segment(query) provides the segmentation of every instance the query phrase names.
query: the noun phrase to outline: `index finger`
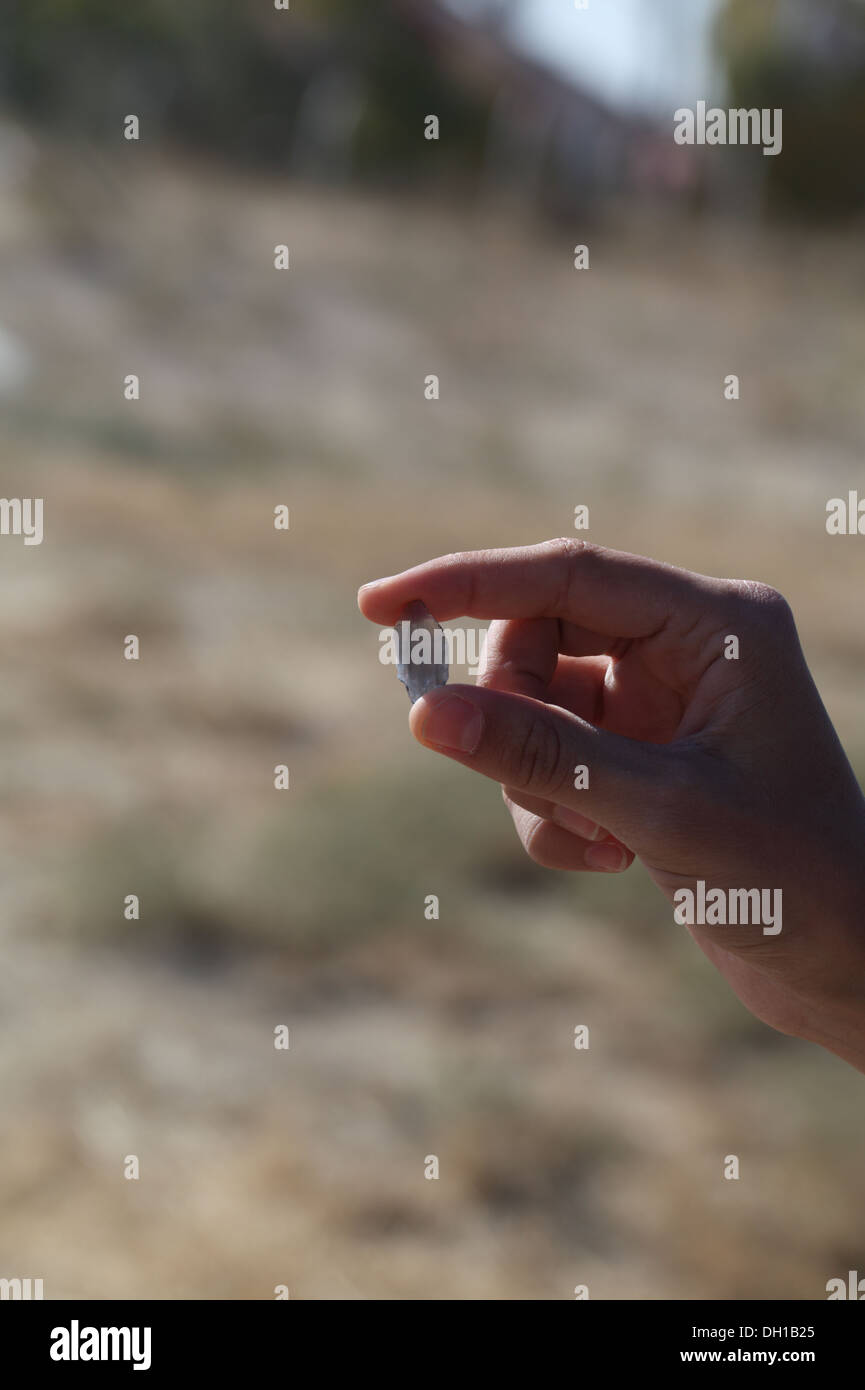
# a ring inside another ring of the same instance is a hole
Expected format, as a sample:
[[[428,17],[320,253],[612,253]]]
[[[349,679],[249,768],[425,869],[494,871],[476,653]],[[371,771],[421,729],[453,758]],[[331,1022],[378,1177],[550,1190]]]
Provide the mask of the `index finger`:
[[[576,539],[562,538],[527,547],[459,553],[440,557],[362,588],[357,598],[362,614],[380,625],[394,625],[406,603],[419,598],[440,623],[461,615],[480,619],[549,617],[564,620],[594,631],[626,638],[647,637],[660,630],[672,615],[696,617],[719,582],[643,557],[608,549]]]

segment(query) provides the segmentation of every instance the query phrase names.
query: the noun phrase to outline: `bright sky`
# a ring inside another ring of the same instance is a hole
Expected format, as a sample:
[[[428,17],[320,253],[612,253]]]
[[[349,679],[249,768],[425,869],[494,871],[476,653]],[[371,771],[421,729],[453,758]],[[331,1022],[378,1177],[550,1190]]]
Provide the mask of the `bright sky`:
[[[589,0],[589,9],[577,10],[573,0],[511,0],[510,33],[522,46],[546,62],[579,77],[586,86],[619,105],[654,110],[693,106],[700,97],[711,99],[716,95],[708,44],[709,28],[721,0]],[[492,0],[445,0],[456,11],[468,17],[489,8]]]

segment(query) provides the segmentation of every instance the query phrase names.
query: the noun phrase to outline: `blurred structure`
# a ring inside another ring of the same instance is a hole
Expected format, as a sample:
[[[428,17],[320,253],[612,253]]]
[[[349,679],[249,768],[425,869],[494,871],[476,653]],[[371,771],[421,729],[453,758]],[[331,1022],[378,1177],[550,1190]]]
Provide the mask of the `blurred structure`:
[[[781,107],[784,114],[784,157],[762,161],[758,176],[765,181],[765,205],[773,213],[826,219],[860,212],[865,206],[865,165],[861,156],[865,141],[865,7],[860,0],[727,0],[717,21],[717,49],[727,75],[731,105],[739,107]]]
[[[713,207],[828,216],[857,212],[865,201],[865,180],[860,153],[865,136],[865,9],[860,0],[725,0],[717,22],[715,47],[728,90],[705,96],[747,107],[784,108],[784,158],[765,161],[754,151],[698,152],[673,145],[669,125],[620,112],[516,49],[506,36],[507,7],[491,6],[470,23],[435,0],[382,0],[371,8],[346,0],[322,0],[286,14],[250,0],[145,0],[116,12],[102,0],[9,0],[0,17],[0,97],[26,115],[114,143],[121,116],[132,109],[146,120],[148,131],[230,159],[337,183],[358,181],[516,193],[527,205],[566,215],[608,195],[694,196],[703,182]],[[447,137],[419,157],[423,117],[436,114]]]
[[[509,191],[542,210],[568,212],[604,195],[648,187],[675,190],[687,181],[691,160],[650,121],[621,114],[507,43],[501,23],[467,23],[434,0],[384,0],[371,10],[343,0],[319,0],[313,11],[285,15],[249,2],[192,0],[180,10],[160,0],[144,0],[106,26],[103,0],[73,0],[59,9],[48,0],[14,1],[0,20],[0,40],[6,59],[0,94],[23,113],[62,124],[65,129],[115,142],[120,116],[134,110],[159,135],[211,149],[221,156],[335,182],[354,180]],[[425,161],[418,156],[423,117],[435,113],[446,135]],[[112,73],[106,98],[104,71]]]

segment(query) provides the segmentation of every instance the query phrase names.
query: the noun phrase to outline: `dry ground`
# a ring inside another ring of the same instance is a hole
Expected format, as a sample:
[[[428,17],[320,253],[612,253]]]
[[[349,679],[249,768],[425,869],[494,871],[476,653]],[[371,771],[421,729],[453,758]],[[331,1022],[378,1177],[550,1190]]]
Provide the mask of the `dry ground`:
[[[637,869],[618,882],[566,881],[524,861],[494,788],[434,762],[407,738],[405,697],[353,606],[358,582],[452,548],[525,543],[570,531],[575,503],[591,505],[593,539],[711,572],[767,579],[789,595],[826,702],[858,767],[864,768],[862,541],[825,536],[825,500],[861,483],[865,314],[860,242],[616,216],[583,228],[538,229],[510,209],[464,209],[294,188],[130,153],[121,159],[26,140],[2,167],[0,322],[28,355],[29,376],[6,392],[0,422],[3,496],[45,496],[44,545],[0,544],[2,972],[0,976],[0,1276],[43,1277],[47,1297],[269,1297],[280,1282],[299,1298],[569,1298],[578,1282],[605,1298],[824,1297],[826,1279],[863,1266],[863,1081],[840,1063],[755,1024],[683,936]],[[591,272],[570,269],[576,240],[591,243]],[[272,271],[274,244],[291,244],[291,272]],[[723,402],[726,373],[742,375],[742,401]],[[141,895],[141,922],[123,921],[124,894]],[[143,399],[123,401],[122,378],[139,372]],[[291,765],[291,792],[272,790],[276,762]],[[574,1024],[591,1025],[591,1051],[573,1051]],[[272,531],[276,503],[291,506],[291,532]],[[122,661],[125,634],[140,635],[141,662]],[[423,378],[439,373],[443,399],[424,402]],[[423,897],[440,894],[441,921],[424,921]],[[291,1026],[290,1052],[271,1045],[277,1023]],[[739,1183],[721,1177],[727,1153],[741,1159]],[[440,1157],[440,1181],[423,1180],[424,1155]],[[142,1178],[124,1181],[123,1156],[135,1153]]]

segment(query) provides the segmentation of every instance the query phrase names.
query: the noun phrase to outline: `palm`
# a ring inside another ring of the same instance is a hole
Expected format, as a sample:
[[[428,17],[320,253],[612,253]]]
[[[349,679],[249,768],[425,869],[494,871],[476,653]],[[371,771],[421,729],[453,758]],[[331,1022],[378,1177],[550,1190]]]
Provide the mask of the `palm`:
[[[709,724],[721,700],[735,688],[727,663],[701,662],[682,657],[681,648],[673,652],[668,644],[652,638],[621,642],[604,656],[573,657],[561,655],[547,695],[555,703],[613,733],[651,743],[669,743],[686,731],[690,733]],[[696,942],[752,1012],[778,1029],[792,1028],[788,988],[714,940],[708,939],[705,931],[690,931]],[[691,886],[700,872],[693,864],[675,869],[643,851],[640,855],[650,876],[671,900],[676,888]],[[563,630],[563,645],[568,646],[569,634]]]
[[[707,723],[719,699],[733,688],[725,662],[714,662],[711,648],[709,658],[685,651],[667,635],[642,639],[611,641],[604,656],[579,656],[561,655],[547,694],[551,701],[613,733],[646,742],[668,743],[685,733],[692,734]],[[578,647],[583,634],[563,623],[561,637],[562,651]]]

